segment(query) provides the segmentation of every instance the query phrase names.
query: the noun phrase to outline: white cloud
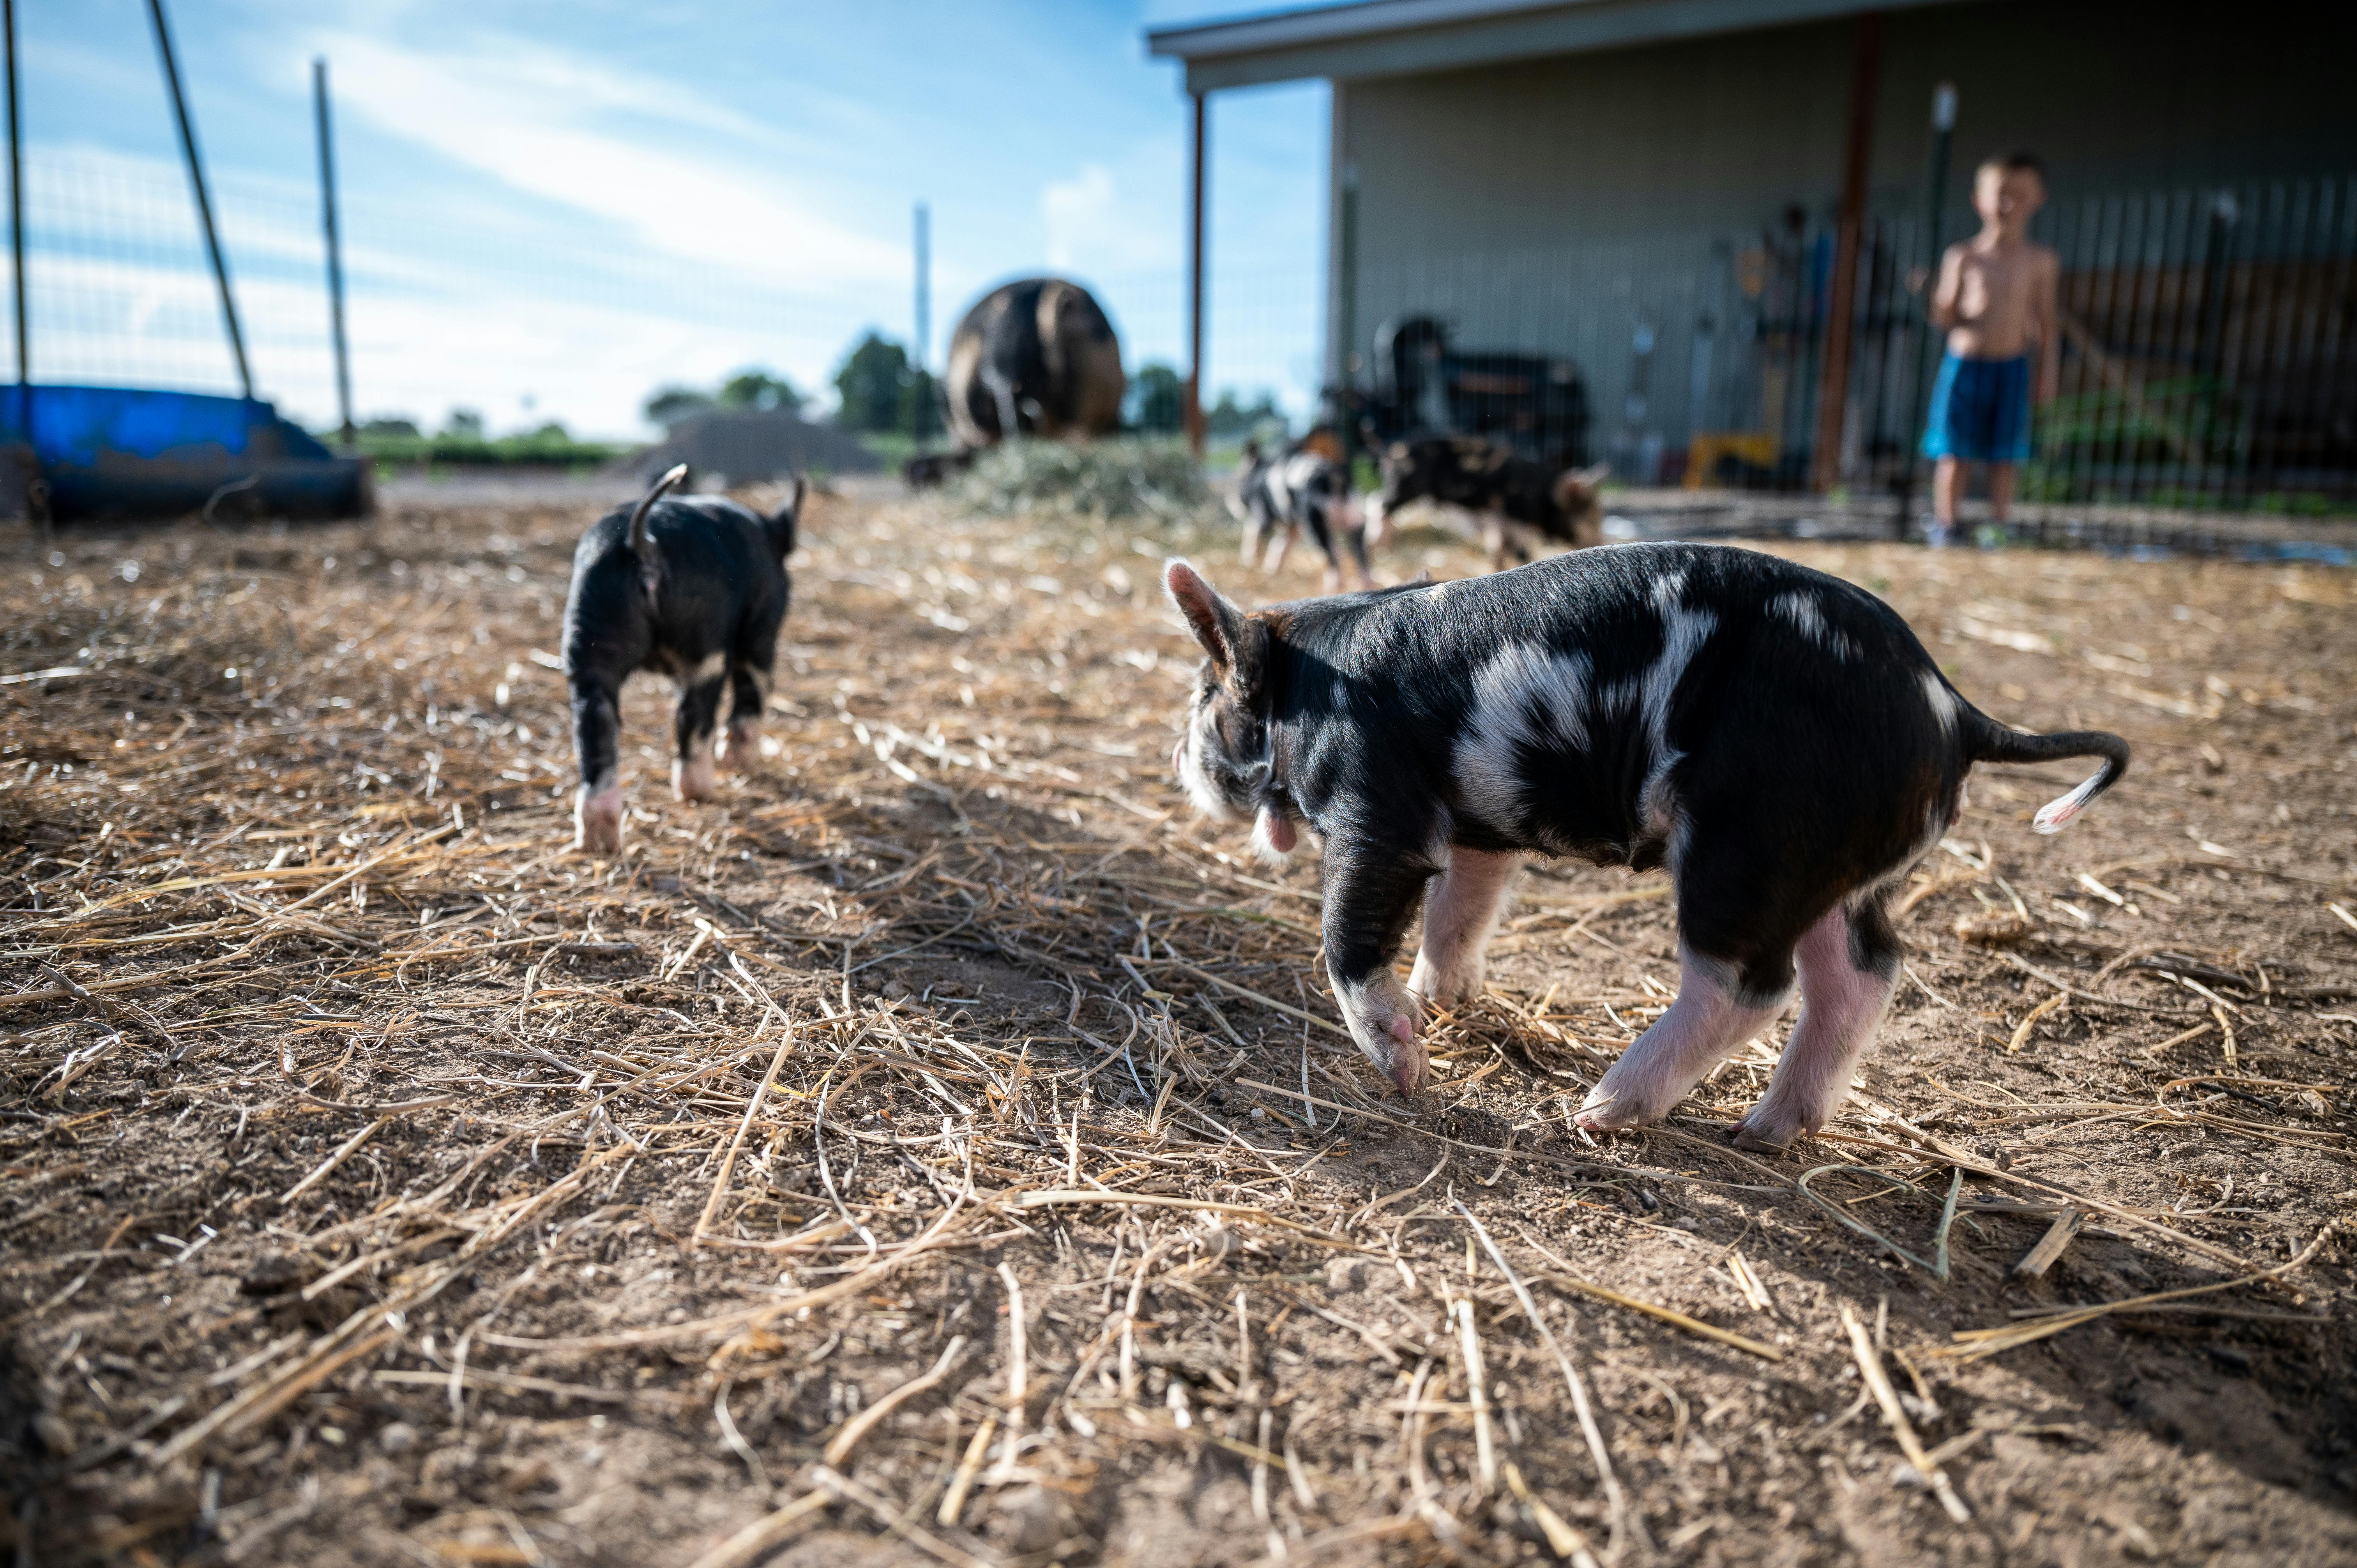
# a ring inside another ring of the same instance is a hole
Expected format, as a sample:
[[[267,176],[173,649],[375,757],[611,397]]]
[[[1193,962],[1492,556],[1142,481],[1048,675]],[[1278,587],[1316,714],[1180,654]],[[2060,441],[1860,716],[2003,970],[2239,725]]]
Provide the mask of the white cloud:
[[[549,5],[545,0],[215,0],[223,20],[191,81],[259,388],[309,424],[334,413],[307,104],[308,58],[329,57],[344,146],[344,231],[360,410],[440,419],[453,403],[480,407],[497,428],[556,417],[587,435],[632,434],[648,391],[764,363],[818,392],[846,345],[867,325],[904,334],[909,308],[906,199],[933,201],[935,360],[961,308],[991,283],[1049,267],[1089,281],[1121,328],[1129,360],[1179,358],[1184,341],[1185,134],[1166,65],[1139,59],[1131,19],[1071,27],[1012,27],[996,7],[811,0],[791,7]],[[138,0],[81,0],[32,28],[35,126],[37,163],[81,165],[70,186],[32,177],[36,374],[229,391],[228,357],[151,55],[119,48],[145,25]],[[1317,320],[1317,159],[1325,113],[1250,93],[1222,96],[1216,114],[1210,362],[1215,386],[1299,382]],[[1053,81],[1071,90],[1010,109],[1006,84]],[[890,49],[914,28],[931,45],[902,58]]]
[[[338,97],[350,112],[522,191],[618,223],[657,251],[792,277],[817,286],[865,284],[907,274],[906,246],[848,229],[820,212],[807,195],[777,171],[781,142],[758,124],[704,101],[691,85],[640,78],[509,37],[475,36],[424,49],[365,33],[322,33],[315,43],[334,58]],[[767,163],[744,156],[737,148],[771,155]]]
[[[1113,177],[1102,165],[1085,165],[1076,177],[1049,183],[1041,190],[1039,203],[1046,231],[1049,265],[1059,270],[1075,267],[1079,248],[1107,231],[1116,199]]]
[[[453,404],[478,408],[497,430],[560,420],[585,435],[640,435],[638,403],[662,381],[709,383],[748,363],[770,363],[813,391],[837,345],[815,333],[754,329],[725,333],[662,313],[659,298],[636,310],[570,299],[552,291],[511,296],[457,287],[371,292],[354,296],[350,317],[358,414],[402,413],[436,424]],[[34,253],[36,375],[44,381],[176,387],[221,394],[235,390],[210,276],[193,268]],[[310,281],[270,274],[242,279],[236,287],[259,392],[299,423],[317,429],[333,424],[335,405],[323,289]],[[45,298],[70,297],[77,306],[76,331],[43,332],[39,307]]]
[[[542,244],[546,231],[526,222],[479,245],[417,244],[430,231],[418,213],[366,200],[346,206],[346,257],[355,392],[361,415],[397,412],[436,423],[454,403],[482,409],[496,430],[559,418],[580,434],[608,436],[644,435],[637,409],[647,392],[666,381],[705,384],[750,363],[766,365],[818,392],[841,349],[840,312],[813,307],[783,280],[665,257],[615,256]],[[82,146],[35,149],[27,160],[28,195],[45,220],[31,228],[30,285],[35,375],[44,381],[176,387],[228,393],[235,381],[183,176],[171,163]],[[332,423],[335,408],[321,243],[311,194],[267,178],[234,172],[216,182],[216,199],[258,392],[315,429]]]
[[[1099,162],[1084,163],[1074,174],[1043,185],[1038,199],[1049,265],[1060,271],[1098,275],[1174,268],[1181,263],[1177,238],[1184,221],[1176,156],[1168,149],[1151,143],[1137,148],[1114,166]]]

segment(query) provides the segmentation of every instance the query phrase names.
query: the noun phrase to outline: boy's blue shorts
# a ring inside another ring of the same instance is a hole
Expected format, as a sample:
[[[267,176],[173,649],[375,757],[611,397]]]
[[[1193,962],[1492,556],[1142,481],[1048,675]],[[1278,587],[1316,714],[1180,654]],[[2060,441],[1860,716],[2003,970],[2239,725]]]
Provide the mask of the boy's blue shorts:
[[[1921,453],[1927,458],[1953,457],[1971,462],[2018,463],[2027,460],[2030,450],[2030,362],[2027,356],[2003,360],[1967,359],[1950,352],[1943,358],[1933,390]]]

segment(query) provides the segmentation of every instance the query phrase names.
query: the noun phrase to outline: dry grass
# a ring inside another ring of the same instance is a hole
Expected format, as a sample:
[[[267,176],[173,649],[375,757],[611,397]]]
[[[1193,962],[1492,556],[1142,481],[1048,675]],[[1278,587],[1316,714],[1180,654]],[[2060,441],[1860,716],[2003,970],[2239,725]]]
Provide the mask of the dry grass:
[[[1483,1002],[1438,1023],[1437,1088],[1404,1104],[1346,1048],[1318,972],[1313,868],[1271,874],[1179,810],[1164,759],[1192,656],[1148,589],[1167,547],[1228,559],[1224,528],[961,516],[946,504],[826,499],[807,525],[766,774],[698,810],[660,794],[665,693],[647,682],[626,701],[631,849],[614,865],[565,854],[571,779],[561,681],[546,666],[579,514],[416,510],[314,533],[176,529],[8,544],[7,646],[0,684],[0,1431],[20,1561],[399,1563],[1095,1562],[2335,1562],[2357,1551],[2357,1367],[2349,1324],[2350,1071],[2357,1043],[2350,578],[2309,570],[1816,546],[1792,553],[1884,593],[1986,707],[2021,724],[2115,727],[2140,747],[2131,779],[2061,841],[2031,839],[2026,817],[2062,779],[1997,768],[1907,897],[1910,981],[1843,1118],[1782,1159],[1735,1154],[1724,1128],[1761,1086],[1774,1040],[1739,1055],[1660,1130],[1592,1144],[1566,1111],[1668,995],[1672,925],[1659,880],[1555,866],[1528,877]],[[1460,574],[1472,556],[1432,535],[1415,549]]]

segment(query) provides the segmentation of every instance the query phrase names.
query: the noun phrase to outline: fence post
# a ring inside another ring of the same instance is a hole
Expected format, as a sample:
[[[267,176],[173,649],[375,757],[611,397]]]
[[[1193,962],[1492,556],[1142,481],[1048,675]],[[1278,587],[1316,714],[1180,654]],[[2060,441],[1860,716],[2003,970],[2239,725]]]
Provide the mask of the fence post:
[[[916,202],[913,214],[914,320],[913,357],[919,394],[913,406],[910,435],[920,443],[935,435],[935,406],[939,397],[930,375],[931,291],[931,247],[929,202]]]
[[[2201,464],[2196,483],[2208,489],[2224,394],[2222,341],[2232,237],[2241,214],[2232,189],[2220,191],[2212,201],[2202,267],[2203,276],[2195,358],[2201,422],[2195,442]]]
[[[1336,328],[1339,343],[1332,357],[1337,382],[1345,388],[1354,388],[1359,381],[1353,362],[1356,356],[1358,265],[1358,168],[1354,159],[1342,164],[1340,199]],[[1345,446],[1354,450],[1355,432],[1345,438]]]
[[[253,400],[253,388],[244,345],[194,135],[161,0],[148,1],[163,70],[173,105],[198,211],[218,288],[226,330],[244,400]]]
[[[1931,294],[1936,289],[1944,247],[1944,208],[1958,100],[1955,85],[1943,82],[1934,89],[1932,110],[1932,144],[1924,199],[1927,240],[1923,261],[1927,268],[1924,292],[1910,328],[1922,345],[1914,358],[1908,424],[1902,435],[1902,456],[1894,537],[1905,539],[1913,508],[1932,350],[1936,340],[1927,315]]]
[[[323,56],[314,60],[315,113],[320,172],[323,223],[330,301],[332,338],[336,368],[340,445],[349,453],[357,440],[352,411],[344,292],[328,92],[328,63]]]
[[[16,441],[11,446],[21,444],[21,453],[0,450],[0,459],[17,471],[3,483],[9,491],[22,487],[27,517],[40,521],[46,538],[50,521],[33,431],[33,403],[29,374],[29,343],[23,185],[14,0],[0,0],[0,30],[5,30],[5,107],[9,167],[16,374]]]
[[[29,445],[29,356],[27,292],[26,271],[23,184],[14,0],[0,0],[0,26],[5,32],[6,112],[10,176],[11,231],[16,362],[23,435]]]
[[[1857,19],[1844,172],[1833,274],[1827,306],[1825,352],[1822,366],[1811,479],[1812,489],[1823,493],[1838,480],[1855,325],[1855,286],[1870,166],[1875,102],[1878,87],[1882,20],[1880,12],[1867,12]]]
[[[1190,259],[1189,308],[1189,359],[1183,400],[1185,426],[1190,453],[1199,458],[1204,454],[1205,424],[1201,403],[1204,325],[1206,92],[1191,91],[1192,141],[1190,220]]]

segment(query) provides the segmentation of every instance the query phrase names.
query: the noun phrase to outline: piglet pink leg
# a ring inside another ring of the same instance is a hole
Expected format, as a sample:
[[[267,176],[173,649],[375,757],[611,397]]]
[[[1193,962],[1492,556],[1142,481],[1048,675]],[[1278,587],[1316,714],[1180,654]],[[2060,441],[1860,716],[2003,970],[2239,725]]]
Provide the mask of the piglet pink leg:
[[[736,718],[731,721],[723,735],[718,750],[718,763],[722,771],[739,776],[749,774],[757,768],[762,726],[758,718]]]
[[[1659,1120],[1719,1060],[1773,1020],[1782,1008],[1783,998],[1768,1006],[1747,1006],[1733,994],[1717,968],[1681,950],[1682,984],[1672,1007],[1628,1048],[1588,1095],[1576,1119],[1580,1127],[1601,1131],[1632,1127]]]
[[[593,854],[611,856],[619,853],[622,840],[623,798],[618,784],[609,779],[594,788],[584,784],[576,793],[576,833],[574,848]]]
[[[1804,1005],[1766,1093],[1746,1118],[1736,1138],[1739,1147],[1778,1151],[1802,1134],[1821,1130],[1850,1088],[1856,1065],[1874,1034],[1893,991],[1894,978],[1857,966],[1853,956],[1848,911],[1836,907],[1803,935],[1796,955]]]
[[[716,791],[716,771],[712,737],[708,732],[693,737],[687,755],[674,759],[671,772],[675,797],[683,801],[708,800]]]

